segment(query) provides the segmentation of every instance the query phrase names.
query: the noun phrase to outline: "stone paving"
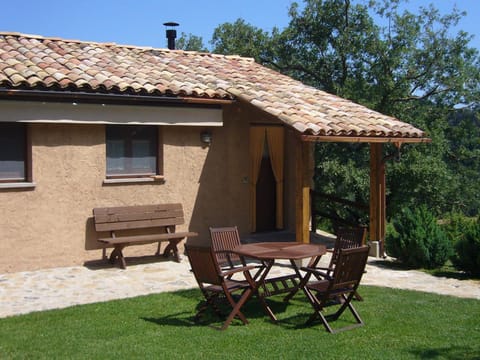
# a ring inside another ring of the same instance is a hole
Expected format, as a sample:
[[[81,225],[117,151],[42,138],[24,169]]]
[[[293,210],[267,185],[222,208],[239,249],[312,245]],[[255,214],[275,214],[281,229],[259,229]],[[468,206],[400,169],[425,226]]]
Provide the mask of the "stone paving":
[[[196,283],[192,274],[189,270],[188,260],[184,257],[180,263],[164,260],[149,262],[133,262],[124,270],[103,263],[88,267],[84,266],[57,268],[27,272],[0,274],[0,318],[14,315],[91,303],[196,287]],[[407,271],[393,270],[384,266],[382,261],[371,258],[367,266],[367,270],[362,280],[362,284],[423,291],[468,298],[480,299],[480,281],[470,280],[459,280],[432,276],[419,271],[411,270]],[[276,266],[272,270],[271,275],[279,275],[286,272],[288,267]],[[321,261],[327,264],[329,260],[328,256],[324,256]]]

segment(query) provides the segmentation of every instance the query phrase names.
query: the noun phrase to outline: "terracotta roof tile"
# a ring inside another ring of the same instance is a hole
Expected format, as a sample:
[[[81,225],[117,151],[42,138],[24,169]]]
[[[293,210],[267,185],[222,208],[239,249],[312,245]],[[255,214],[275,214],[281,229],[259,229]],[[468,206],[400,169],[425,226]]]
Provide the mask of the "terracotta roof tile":
[[[305,85],[300,82],[255,63],[253,59],[236,56],[225,56],[212,54],[131,46],[60,39],[14,33],[0,33],[0,88],[13,89],[18,88],[35,90],[52,88],[73,92],[77,91],[106,92],[117,94],[137,94],[153,96],[195,97],[217,99],[239,99],[247,102],[278,118],[303,134],[335,136],[370,136],[420,138],[425,137],[423,131],[392,117],[386,116],[349,101]]]

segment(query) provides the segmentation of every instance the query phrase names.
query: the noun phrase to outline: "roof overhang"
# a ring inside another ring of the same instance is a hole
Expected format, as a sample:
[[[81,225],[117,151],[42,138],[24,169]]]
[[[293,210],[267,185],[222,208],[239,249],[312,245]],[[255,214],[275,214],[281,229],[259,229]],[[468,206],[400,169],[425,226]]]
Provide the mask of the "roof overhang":
[[[412,137],[413,138],[405,137],[382,137],[360,136],[339,136],[317,135],[301,135],[301,140],[307,142],[333,142],[356,143],[392,143],[396,144],[411,143],[429,143],[433,140],[424,137],[420,138]]]
[[[232,103],[236,100],[228,99],[191,97],[169,96],[155,96],[103,93],[95,93],[72,91],[57,91],[52,89],[40,90],[17,89],[5,88],[0,88],[0,98],[12,100],[27,100],[41,101],[64,102],[81,101],[89,103],[98,103],[138,105],[169,105],[202,106],[218,106],[227,105]]]

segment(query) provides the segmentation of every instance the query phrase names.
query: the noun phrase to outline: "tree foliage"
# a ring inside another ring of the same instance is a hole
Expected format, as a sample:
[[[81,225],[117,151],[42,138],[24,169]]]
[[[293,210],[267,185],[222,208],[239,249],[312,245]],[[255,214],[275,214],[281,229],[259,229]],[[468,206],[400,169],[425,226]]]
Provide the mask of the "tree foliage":
[[[476,222],[464,223],[464,227],[460,236],[455,245],[455,254],[452,258],[452,262],[457,269],[464,271],[473,276],[480,277],[480,217]]]
[[[453,174],[456,182],[453,188],[455,192],[450,203],[458,210],[469,216],[474,216],[479,214],[480,204],[480,183],[479,179],[480,171],[480,112],[467,109],[462,109],[454,112],[449,119],[449,125],[446,129],[445,133],[448,146],[445,156],[445,160]]]
[[[255,58],[257,61],[268,56],[268,50],[270,46],[270,35],[266,32],[245,22],[243,19],[237,19],[233,24],[226,23],[219,26],[214,31],[211,42],[214,48],[213,52],[223,54],[232,54]]]
[[[188,51],[193,51],[204,52],[208,51],[206,47],[204,46],[202,37],[197,36],[192,34],[187,34],[182,32],[180,38],[177,40],[176,45],[176,49]]]
[[[414,11],[402,10],[402,0],[372,0],[368,2],[349,0],[306,0],[300,5],[294,2],[289,10],[290,22],[286,29],[266,32],[239,19],[234,23],[221,24],[215,31],[212,42],[214,52],[254,57],[260,63],[280,71],[305,83],[351,100],[388,115],[394,116],[425,130],[432,140],[432,144],[403,146],[401,161],[387,163],[387,192],[388,217],[407,206],[426,204],[438,216],[455,208],[473,216],[480,211],[480,185],[477,179],[480,172],[480,133],[478,112],[480,101],[480,58],[477,50],[469,47],[470,35],[463,31],[453,32],[453,28],[460,24],[464,14],[454,7],[449,14],[443,15],[432,5]],[[316,189],[325,193],[340,195],[352,201],[368,202],[368,146],[332,144],[319,144],[316,148]],[[335,216],[360,217],[358,213],[335,209],[330,209]],[[385,146],[385,157],[394,150]]]

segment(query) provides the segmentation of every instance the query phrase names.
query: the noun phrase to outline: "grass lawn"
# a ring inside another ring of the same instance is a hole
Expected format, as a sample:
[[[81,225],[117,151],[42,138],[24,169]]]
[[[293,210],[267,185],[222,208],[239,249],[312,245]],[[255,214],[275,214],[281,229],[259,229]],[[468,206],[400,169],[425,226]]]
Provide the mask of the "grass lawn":
[[[256,299],[250,301],[244,312],[251,323],[245,327],[237,319],[225,332],[218,331],[212,326],[220,326],[222,322],[213,315],[197,325],[193,321],[194,311],[201,299],[201,293],[196,289],[79,306],[0,319],[0,359],[220,359],[411,359],[480,359],[480,301],[425,293],[368,286],[361,286],[360,292],[366,301],[353,303],[367,324],[363,327],[333,335],[326,332],[320,323],[307,328],[303,324],[312,311],[302,294],[298,294],[287,306],[281,301],[282,297],[273,297],[270,302],[280,321],[277,325],[271,323],[266,315],[257,307]],[[343,321],[350,321],[350,315]]]

